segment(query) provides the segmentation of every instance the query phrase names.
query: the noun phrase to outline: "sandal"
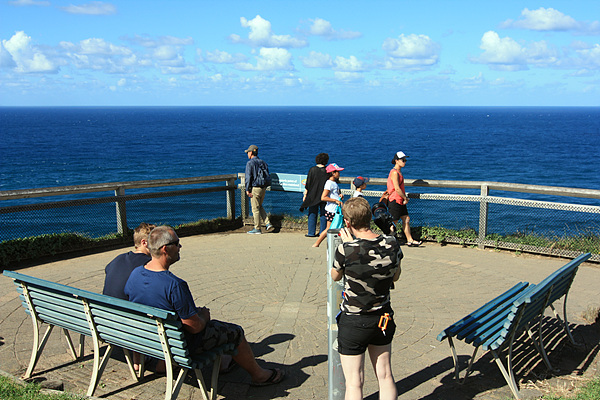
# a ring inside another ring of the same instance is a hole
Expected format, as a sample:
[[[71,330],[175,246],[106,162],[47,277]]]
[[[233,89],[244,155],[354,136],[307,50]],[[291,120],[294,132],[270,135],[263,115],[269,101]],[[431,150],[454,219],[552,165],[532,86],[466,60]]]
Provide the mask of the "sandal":
[[[411,242],[406,242],[407,246],[412,247],[418,247],[423,243],[420,241],[413,241]]]
[[[265,381],[263,382],[251,382],[250,385],[255,387],[266,386],[275,384],[279,383],[283,380],[285,376],[285,372],[282,370],[277,368],[275,369],[270,369],[272,372],[271,376]]]

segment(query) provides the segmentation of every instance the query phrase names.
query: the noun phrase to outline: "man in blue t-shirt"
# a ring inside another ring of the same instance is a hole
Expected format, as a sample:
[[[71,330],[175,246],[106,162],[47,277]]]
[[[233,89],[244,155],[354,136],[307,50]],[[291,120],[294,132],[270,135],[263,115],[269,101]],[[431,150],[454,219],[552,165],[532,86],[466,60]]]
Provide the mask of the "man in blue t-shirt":
[[[148,245],[152,258],[150,262],[135,269],[131,274],[125,286],[125,293],[131,301],[167,310],[175,311],[181,319],[186,334],[186,338],[191,351],[200,353],[225,343],[234,343],[238,351],[237,355],[233,356],[233,360],[248,372],[252,378],[251,385],[262,386],[278,383],[284,378],[284,371],[280,369],[265,369],[259,366],[240,326],[211,319],[210,310],[205,307],[196,307],[192,295],[186,282],[169,271],[170,266],[179,260],[181,247],[178,236],[170,226],[159,226],[152,230],[148,238]]]
[[[132,271],[137,267],[145,264],[151,260],[150,252],[147,246],[147,241],[149,233],[155,228],[155,225],[142,222],[134,231],[133,235],[135,250],[121,254],[112,260],[105,268],[105,278],[103,294],[126,300],[128,299],[124,292],[125,285]]]

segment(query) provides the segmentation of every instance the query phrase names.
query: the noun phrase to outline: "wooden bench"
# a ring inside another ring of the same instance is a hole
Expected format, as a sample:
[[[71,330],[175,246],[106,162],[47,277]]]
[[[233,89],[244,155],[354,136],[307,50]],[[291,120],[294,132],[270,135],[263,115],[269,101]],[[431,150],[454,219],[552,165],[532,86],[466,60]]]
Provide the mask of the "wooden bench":
[[[10,271],[4,271],[4,275],[13,279],[25,310],[31,316],[33,327],[33,347],[30,361],[24,378],[30,377],[42,353],[50,334],[55,326],[62,329],[73,357],[78,358],[68,331],[80,334],[79,358],[83,355],[84,336],[91,337],[93,345],[93,369],[87,395],[92,396],[115,346],[123,348],[128,366],[133,377],[138,381],[143,375],[143,367],[137,375],[129,351],[164,360],[166,364],[166,382],[165,399],[170,400],[176,399],[188,372],[194,371],[203,396],[206,400],[215,398],[221,357],[224,354],[237,354],[233,344],[224,345],[198,355],[191,355],[188,349],[181,321],[175,312],[163,310],[79,289]],[[200,369],[213,363],[210,391],[206,386]],[[40,341],[39,329],[42,324],[48,324],[47,330]],[[101,344],[108,344],[104,355],[100,359],[100,348]],[[181,367],[180,372],[175,380],[173,372],[173,367]]]
[[[470,374],[477,352],[480,347],[485,351],[490,351],[515,398],[519,399],[520,395],[512,367],[512,352],[515,339],[525,330],[548,368],[552,371],[552,367],[546,354],[542,332],[542,319],[546,308],[551,307],[557,318],[561,321],[569,339],[575,343],[568,325],[566,312],[567,296],[572,283],[580,264],[592,255],[588,253],[580,256],[563,266],[536,285],[530,285],[526,282],[521,282],[475,311],[471,313],[442,331],[437,337],[438,342],[448,339],[455,367],[455,378],[462,383]],[[458,359],[453,338],[474,346],[474,350],[469,362],[464,378],[460,381]],[[564,296],[563,319],[560,318],[553,305],[554,302]],[[503,349],[508,349],[506,368],[500,356]],[[531,326],[538,321],[538,336],[537,341],[534,337]]]

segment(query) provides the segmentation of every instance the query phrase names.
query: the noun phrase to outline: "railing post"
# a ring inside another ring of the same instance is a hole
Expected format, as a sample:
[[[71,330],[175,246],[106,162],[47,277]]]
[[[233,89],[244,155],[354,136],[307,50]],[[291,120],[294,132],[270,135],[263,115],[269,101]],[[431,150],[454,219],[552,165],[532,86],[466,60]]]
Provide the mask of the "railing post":
[[[240,193],[241,209],[242,219],[244,220],[248,218],[249,216],[250,204],[249,199],[246,194],[245,187],[245,175],[243,174],[239,174],[240,182]]]
[[[115,190],[115,196],[117,197],[116,206],[116,211],[117,231],[120,235],[126,233],[128,229],[127,225],[126,210],[126,204],[125,200],[118,199],[120,196],[124,196],[126,190],[122,187],[120,187]]]
[[[226,185],[228,188],[232,188],[232,190],[228,190],[226,193],[227,203],[227,218],[234,220],[235,218],[235,179],[229,179],[226,181]]]
[[[484,248],[484,241],[487,235],[488,229],[488,218],[489,204],[487,198],[489,195],[489,188],[487,184],[482,184],[480,193],[481,197],[480,206],[479,220],[478,245],[479,248]]]
[[[333,266],[333,262],[336,249],[342,241],[339,235],[339,229],[333,230],[329,229],[327,233],[327,287],[328,291],[327,304],[328,323],[327,321],[328,335],[328,400],[334,400],[343,399],[345,394],[345,381],[341,364],[337,343],[338,328],[336,318],[339,311],[342,299],[343,287],[343,280],[335,281],[331,278],[330,271]]]

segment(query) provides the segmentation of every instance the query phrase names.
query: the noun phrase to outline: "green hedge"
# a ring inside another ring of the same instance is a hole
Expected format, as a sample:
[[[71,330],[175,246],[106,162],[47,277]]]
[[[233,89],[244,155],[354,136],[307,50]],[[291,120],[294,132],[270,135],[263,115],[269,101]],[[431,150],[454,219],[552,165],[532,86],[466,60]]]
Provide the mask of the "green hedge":
[[[11,268],[25,261],[33,261],[48,257],[68,256],[82,252],[127,246],[131,246],[133,242],[133,231],[129,230],[127,234],[116,234],[95,238],[74,233],[50,234],[16,239],[0,242],[0,269]],[[242,226],[241,218],[233,220],[225,218],[219,218],[212,220],[200,220],[192,223],[174,226],[179,236],[184,236],[225,231],[236,229]]]

